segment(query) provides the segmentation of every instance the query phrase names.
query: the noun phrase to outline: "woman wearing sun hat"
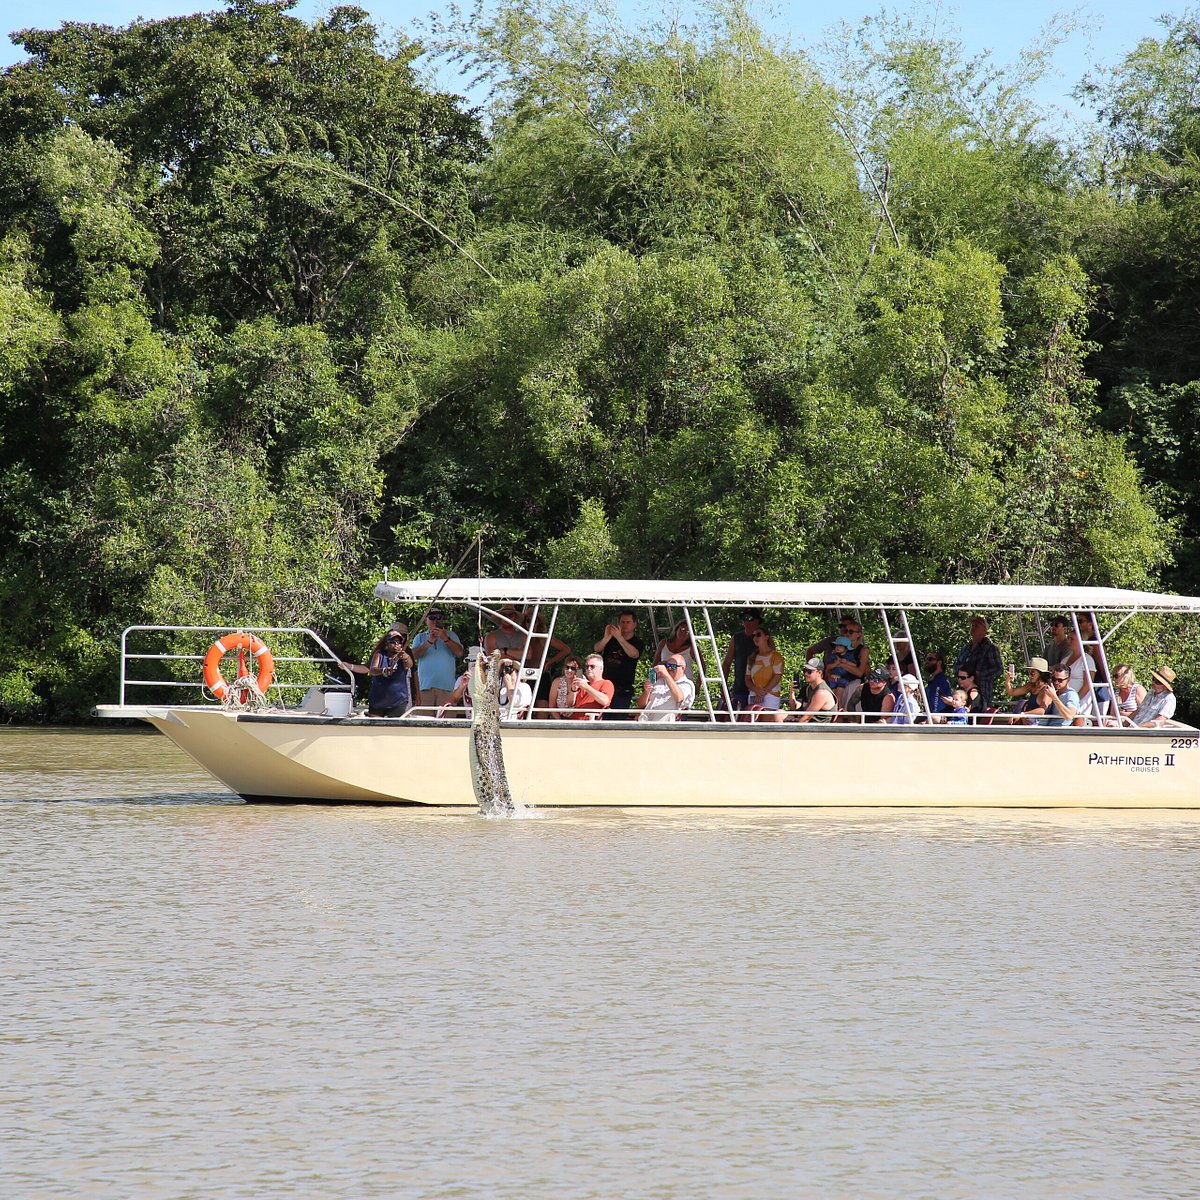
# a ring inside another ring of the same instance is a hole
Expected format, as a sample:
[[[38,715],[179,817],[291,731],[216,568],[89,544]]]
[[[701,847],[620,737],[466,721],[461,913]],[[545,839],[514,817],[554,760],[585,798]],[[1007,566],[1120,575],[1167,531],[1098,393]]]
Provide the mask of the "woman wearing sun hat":
[[[1130,724],[1141,727],[1163,727],[1172,723],[1176,708],[1176,700],[1173,690],[1176,674],[1170,667],[1162,666],[1151,671],[1150,678],[1151,682],[1150,690],[1130,720]]]
[[[908,725],[915,724],[920,708],[916,695],[919,688],[919,680],[913,674],[905,673],[899,678],[900,689],[897,695],[892,715],[888,719],[891,725]]]
[[[1011,699],[1035,697],[1044,692],[1051,686],[1049,675],[1050,665],[1044,657],[1035,656],[1030,659],[1027,669],[1029,674],[1028,682],[1014,687],[1015,680],[1007,675],[1003,678],[1005,693]],[[1026,699],[1025,704],[1018,707],[1017,712],[1030,702]]]

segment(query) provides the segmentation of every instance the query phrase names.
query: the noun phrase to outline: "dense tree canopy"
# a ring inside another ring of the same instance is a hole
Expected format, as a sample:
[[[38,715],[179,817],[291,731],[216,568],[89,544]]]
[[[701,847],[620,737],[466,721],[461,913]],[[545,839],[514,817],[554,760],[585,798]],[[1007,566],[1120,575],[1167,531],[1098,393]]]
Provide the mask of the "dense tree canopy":
[[[1021,87],[908,27],[867,22],[846,41],[840,67],[770,42],[739,7],[716,7],[700,29],[618,31],[583,7],[510,0],[447,31],[444,49],[474,64],[491,88],[489,118],[420,81],[417,43],[385,44],[362,9],[341,7],[311,25],[290,16],[288,0],[236,0],[217,12],[113,28],[83,24],[17,34],[29,57],[0,77],[0,664],[0,713],[21,718],[80,715],[111,690],[114,635],[130,622],[310,624],[361,650],[376,618],[368,587],[383,565],[412,574],[445,570],[484,522],[491,526],[488,570],[573,575],[1112,583],[1200,589],[1195,462],[1200,386],[1196,347],[1195,38],[1183,22],[1090,88],[1112,140],[1107,169],[1048,136]]]

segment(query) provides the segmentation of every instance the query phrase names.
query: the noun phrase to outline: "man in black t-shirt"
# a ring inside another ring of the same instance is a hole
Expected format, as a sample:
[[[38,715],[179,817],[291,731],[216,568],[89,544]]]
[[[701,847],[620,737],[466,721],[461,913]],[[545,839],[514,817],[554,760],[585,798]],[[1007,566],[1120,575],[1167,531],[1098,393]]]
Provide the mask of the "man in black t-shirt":
[[[608,720],[626,720],[635,715],[623,710],[632,709],[634,684],[637,663],[644,650],[644,643],[635,635],[636,619],[632,611],[624,611],[619,614],[617,624],[607,624],[603,635],[595,644],[594,650],[602,655],[604,663],[603,677],[614,685],[613,700],[603,719]]]

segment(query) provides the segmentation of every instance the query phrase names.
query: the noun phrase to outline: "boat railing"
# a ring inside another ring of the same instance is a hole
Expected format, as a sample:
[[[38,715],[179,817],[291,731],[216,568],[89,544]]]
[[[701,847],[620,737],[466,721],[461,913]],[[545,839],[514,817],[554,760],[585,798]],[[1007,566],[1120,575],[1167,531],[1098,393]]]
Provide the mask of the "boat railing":
[[[348,692],[353,702],[355,677],[348,675],[345,684],[331,681],[333,672],[343,676],[337,665],[339,660],[320,635],[307,627],[134,625],[126,628],[121,637],[119,700],[121,708],[131,703],[131,693],[137,694],[139,703],[144,703],[144,695],[161,696],[164,689],[173,689],[176,694],[194,694],[193,704],[219,704],[204,683],[202,665],[214,641],[230,633],[248,633],[257,636],[271,651],[277,673],[268,690],[284,702],[306,695],[313,689]]]
[[[919,715],[910,723],[893,724],[889,714],[866,713],[837,710],[832,721],[798,722],[800,711],[789,713],[782,722],[762,712],[741,711],[732,722],[727,714],[719,713],[714,717],[702,709],[693,709],[678,714],[676,722],[657,720],[647,724],[656,727],[675,725],[694,728],[698,725],[727,728],[758,729],[816,730],[834,725],[840,727],[868,727],[897,730],[954,730],[996,727],[1036,728],[1024,720],[1021,713],[1000,711],[966,715],[960,723],[947,720],[945,714]],[[469,705],[418,706],[409,709],[400,719],[443,719],[470,720],[473,712]],[[535,705],[532,714],[501,715],[505,723],[535,721],[545,724],[563,722],[584,723],[569,712],[560,717],[551,717],[545,706]],[[587,723],[596,723],[612,729],[639,722],[640,709],[610,710],[608,721],[599,716],[589,717]],[[1119,728],[1115,719],[1096,720],[1085,713],[1068,725],[1045,728],[1090,730]]]

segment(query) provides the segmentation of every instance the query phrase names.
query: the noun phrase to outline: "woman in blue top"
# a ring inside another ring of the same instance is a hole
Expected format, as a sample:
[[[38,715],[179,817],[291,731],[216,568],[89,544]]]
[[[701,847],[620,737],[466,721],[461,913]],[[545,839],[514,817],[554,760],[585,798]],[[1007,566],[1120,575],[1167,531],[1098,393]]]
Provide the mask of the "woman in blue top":
[[[341,669],[360,674],[367,674],[371,678],[368,702],[368,717],[401,717],[413,704],[412,672],[413,659],[407,647],[408,633],[406,627],[393,627],[384,634],[375,645],[367,666],[338,662]]]

